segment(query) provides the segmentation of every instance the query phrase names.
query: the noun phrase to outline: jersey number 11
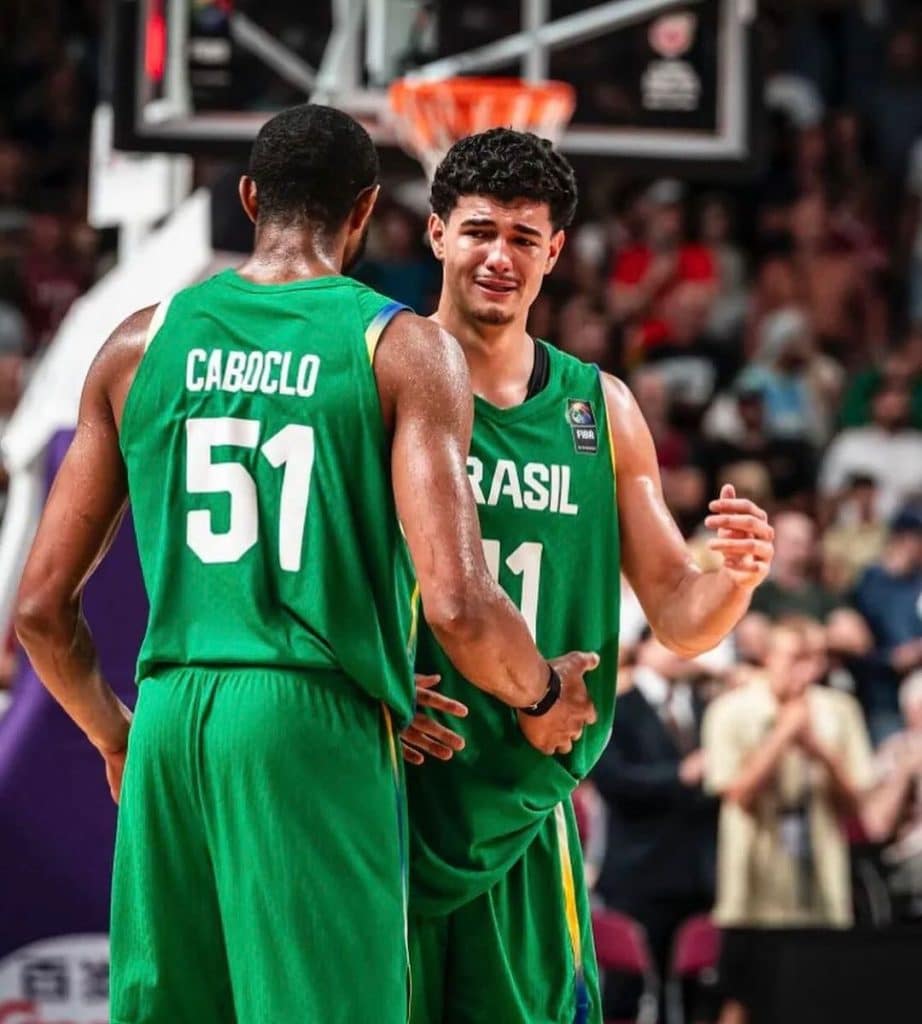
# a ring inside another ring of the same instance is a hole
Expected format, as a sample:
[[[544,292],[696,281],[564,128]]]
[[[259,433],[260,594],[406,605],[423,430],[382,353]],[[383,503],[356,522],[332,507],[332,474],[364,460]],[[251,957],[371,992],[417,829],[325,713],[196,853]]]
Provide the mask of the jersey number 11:
[[[538,603],[541,570],[542,544],[534,542],[523,542],[505,560],[505,564],[514,574],[522,577],[520,611],[534,639],[536,634]],[[483,539],[483,547],[487,567],[494,579],[500,582],[500,570],[501,550],[499,541]]]

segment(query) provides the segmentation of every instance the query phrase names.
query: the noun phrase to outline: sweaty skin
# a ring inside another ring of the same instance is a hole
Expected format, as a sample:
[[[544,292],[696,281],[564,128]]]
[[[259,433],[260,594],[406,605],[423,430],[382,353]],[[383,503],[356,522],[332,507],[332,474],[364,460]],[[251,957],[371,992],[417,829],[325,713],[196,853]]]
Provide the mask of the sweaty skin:
[[[737,499],[733,488],[725,485],[704,524],[718,533],[708,546],[723,556],[722,568],[713,573],[697,569],[664,500],[658,464],[650,432],[629,389],[614,377],[602,374],[606,408],[617,458],[616,472],[623,569],[657,638],[674,652],[689,658],[713,647],[727,635],[747,610],[753,589],[767,576],[773,553],[773,530],[764,511],[749,500]],[[565,241],[564,230],[553,230],[548,204],[528,199],[501,202],[488,196],[462,195],[445,221],[433,212],[428,223],[433,252],[443,265],[443,288],[433,322],[450,331],[462,345],[474,392],[500,409],[524,402],[534,359],[534,343],[526,328],[527,316],[546,276],[555,266]],[[420,764],[423,751],[445,760],[461,747],[460,738],[421,712],[414,722],[412,736],[404,735],[404,757]],[[422,686],[420,704],[427,705],[432,695]],[[519,715],[522,730],[528,735],[532,724]]]
[[[490,577],[484,561],[476,513],[465,470],[472,420],[472,398],[466,365],[455,341],[435,325],[410,314],[399,314],[385,331],[374,364],[385,422],[393,431],[394,495],[419,578],[424,614],[448,653],[468,678],[510,705],[523,707],[540,699],[547,689],[548,669],[517,610]],[[117,437],[124,403],[144,350],[155,307],[147,307],[126,319],[99,351],[84,386],[74,440],[56,478],[23,573],[16,611],[16,631],[43,683],[104,757],[112,796],[118,800],[131,715],[101,676],[92,638],[80,607],[83,588],[109,547],[128,503],[127,479]],[[374,187],[361,194],[340,234],[319,244],[308,227],[258,223],[254,253],[239,273],[259,283],[281,282],[339,273],[360,249],[378,192]],[[595,714],[581,677],[590,665],[570,656],[558,660],[565,696],[533,729],[528,739],[543,752],[567,749]],[[258,206],[255,184],[246,176],[241,183],[241,200],[248,215],[256,222]]]

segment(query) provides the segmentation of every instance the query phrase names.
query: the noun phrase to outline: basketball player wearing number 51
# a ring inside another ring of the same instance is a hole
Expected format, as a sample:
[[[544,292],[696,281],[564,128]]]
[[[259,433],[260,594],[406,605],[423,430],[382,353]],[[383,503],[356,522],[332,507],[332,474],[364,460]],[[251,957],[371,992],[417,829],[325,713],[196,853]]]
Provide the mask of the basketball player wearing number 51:
[[[111,926],[111,1020],[116,1024],[404,1024],[407,1011],[405,797],[396,731],[412,722],[417,607],[461,672],[523,716],[523,732],[543,751],[565,750],[593,716],[578,655],[549,664],[539,655],[525,621],[488,573],[465,466],[473,414],[469,376],[459,346],[444,330],[343,275],[360,249],[377,194],[378,161],[372,140],[352,118],[331,108],[308,104],[279,114],[262,127],[239,192],[256,227],[254,251],[241,269],[225,271],[129,318],[100,350],[84,386],[76,434],[49,498],[21,584],[16,628],[44,684],[101,752],[119,809]],[[139,697],[133,720],[101,676],[79,602],[82,588],[108,546],[129,498],[151,609],[138,667]]]
[[[771,565],[773,532],[764,511],[726,487],[711,505],[712,548],[723,555],[722,569],[698,571],[664,502],[654,447],[638,406],[623,383],[526,334],[527,312],[559,256],[577,201],[575,177],[568,161],[535,135],[496,128],[456,142],[434,174],[429,235],[445,276],[435,321],[458,338],[466,357],[475,394],[475,418],[468,474],[478,508],[488,564],[528,622],[542,650],[599,652],[600,664],[585,676],[598,716],[567,753],[542,760],[526,742],[504,706],[465,684],[429,630],[421,630],[417,662],[421,674],[440,674],[442,693],[469,705],[467,718],[441,721],[466,741],[453,751],[405,736],[411,827],[410,945],[413,974],[411,1024],[581,1024],[602,1022],[588,903],[570,794],[595,763],[610,736],[615,697],[621,570],[628,577],[658,638],[674,651],[689,657],[715,646],[739,620]]]

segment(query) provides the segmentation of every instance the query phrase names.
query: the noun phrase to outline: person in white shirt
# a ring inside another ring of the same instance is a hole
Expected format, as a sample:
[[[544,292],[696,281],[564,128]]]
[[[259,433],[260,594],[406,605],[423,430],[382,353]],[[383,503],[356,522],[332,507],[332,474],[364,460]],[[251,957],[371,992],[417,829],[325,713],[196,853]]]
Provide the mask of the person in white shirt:
[[[872,424],[846,429],[832,442],[821,464],[819,476],[819,489],[826,498],[836,497],[855,475],[871,476],[878,484],[878,515],[888,519],[897,509],[922,492],[922,432],[909,427],[910,394],[904,387],[883,381],[872,402]]]

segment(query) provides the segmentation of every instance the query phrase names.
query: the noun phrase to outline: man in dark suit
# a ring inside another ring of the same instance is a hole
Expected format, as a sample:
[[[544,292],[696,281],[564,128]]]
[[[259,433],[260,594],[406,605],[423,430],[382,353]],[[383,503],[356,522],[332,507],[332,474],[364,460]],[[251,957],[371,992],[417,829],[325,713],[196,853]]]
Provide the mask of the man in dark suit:
[[[718,802],[702,791],[703,757],[699,744],[704,703],[687,680],[695,669],[651,638],[641,642],[629,689],[619,695],[612,739],[591,777],[608,810],[608,842],[597,888],[606,905],[629,915],[644,925],[661,978],[666,975],[674,931],[688,916],[711,910],[714,897],[715,852]],[[606,981],[606,1016],[633,1020],[641,990],[638,980],[613,974]]]

